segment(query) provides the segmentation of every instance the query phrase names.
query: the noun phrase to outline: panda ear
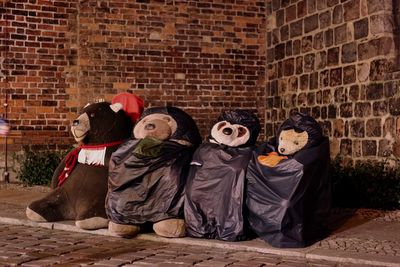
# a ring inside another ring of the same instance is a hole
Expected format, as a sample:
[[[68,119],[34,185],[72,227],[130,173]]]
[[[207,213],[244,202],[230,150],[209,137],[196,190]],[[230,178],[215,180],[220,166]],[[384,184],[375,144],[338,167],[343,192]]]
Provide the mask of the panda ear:
[[[116,113],[122,109],[123,105],[120,103],[113,103],[115,104],[111,104],[110,107],[115,113]]]

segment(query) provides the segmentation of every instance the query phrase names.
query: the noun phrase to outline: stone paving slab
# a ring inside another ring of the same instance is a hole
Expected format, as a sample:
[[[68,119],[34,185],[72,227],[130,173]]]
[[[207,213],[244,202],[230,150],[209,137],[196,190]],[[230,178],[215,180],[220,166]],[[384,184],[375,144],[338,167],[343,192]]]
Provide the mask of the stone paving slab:
[[[336,230],[327,238],[307,248],[293,249],[285,249],[273,248],[260,239],[238,242],[227,242],[212,240],[189,238],[163,238],[151,233],[141,234],[135,240],[167,243],[182,246],[198,246],[233,251],[242,251],[248,253],[257,253],[270,254],[279,257],[294,257],[313,260],[325,260],[334,262],[378,266],[400,266],[400,211],[389,212],[369,210],[349,210],[342,210],[339,215],[344,215],[341,219],[335,221],[331,227]],[[12,225],[18,225],[68,231],[70,232],[106,236],[113,236],[106,228],[94,231],[86,231],[78,228],[70,221],[51,223],[38,223],[27,220],[25,216],[25,208],[30,202],[47,194],[46,189],[34,190],[30,191],[29,188],[23,188],[21,193],[18,188],[7,188],[0,186],[0,223]],[[190,264],[190,260],[186,260],[179,263],[181,265]],[[152,262],[139,262],[134,264],[148,265]],[[213,261],[215,267],[223,264]],[[202,261],[202,265],[206,266],[208,263]]]

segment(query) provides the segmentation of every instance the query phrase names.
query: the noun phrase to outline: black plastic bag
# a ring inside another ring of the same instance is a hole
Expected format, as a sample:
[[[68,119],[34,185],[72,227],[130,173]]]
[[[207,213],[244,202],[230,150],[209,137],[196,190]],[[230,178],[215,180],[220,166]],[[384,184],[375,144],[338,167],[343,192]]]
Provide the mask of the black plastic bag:
[[[249,224],[252,230],[262,239],[274,247],[288,248],[305,247],[322,238],[327,234],[326,221],[328,217],[331,204],[331,188],[329,172],[329,165],[330,159],[328,138],[323,137],[319,144],[299,151],[294,156],[282,161],[276,166],[272,168],[260,164],[257,158],[275,150],[275,144],[269,143],[263,144],[254,152],[247,171],[247,183],[246,202]]]
[[[146,116],[153,114],[165,114],[170,116],[177,122],[177,130],[165,141],[150,136],[140,139],[133,139],[123,144],[111,157],[109,171],[109,188],[106,201],[106,209],[108,217],[113,222],[119,224],[143,224],[148,222],[152,223],[171,218],[183,218],[183,212],[184,190],[190,161],[194,151],[201,141],[198,129],[194,121],[188,114],[176,107],[154,107],[144,111],[138,123],[144,120]]]
[[[196,151],[193,157],[186,186],[186,193],[184,210],[187,235],[194,237],[202,237],[212,239],[218,239],[228,241],[237,241],[245,239],[246,235],[245,231],[243,211],[244,204],[244,198],[245,174],[247,166],[252,154],[252,147],[229,147],[208,142],[204,142]]]

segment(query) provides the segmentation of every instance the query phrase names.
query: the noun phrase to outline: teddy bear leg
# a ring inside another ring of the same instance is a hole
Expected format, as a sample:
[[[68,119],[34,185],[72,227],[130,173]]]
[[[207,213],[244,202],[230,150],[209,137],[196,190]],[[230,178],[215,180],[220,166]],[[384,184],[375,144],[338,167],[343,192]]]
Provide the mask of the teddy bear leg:
[[[108,227],[108,219],[107,219],[100,217],[93,217],[91,218],[86,219],[82,220],[79,220],[75,221],[75,225],[79,228],[87,230],[94,230]]]
[[[28,219],[33,221],[40,222],[50,222],[66,220],[74,219],[74,215],[71,209],[68,205],[68,198],[63,190],[55,190],[45,197],[29,204],[26,210],[26,215]]]
[[[153,229],[157,235],[165,237],[172,237],[170,238],[179,237],[184,237],[185,235],[185,223],[183,219],[167,219],[153,224]]]
[[[108,230],[115,234],[122,237],[132,237],[136,235],[140,232],[140,227],[136,225],[130,225],[118,224],[111,221],[110,221],[108,225]]]

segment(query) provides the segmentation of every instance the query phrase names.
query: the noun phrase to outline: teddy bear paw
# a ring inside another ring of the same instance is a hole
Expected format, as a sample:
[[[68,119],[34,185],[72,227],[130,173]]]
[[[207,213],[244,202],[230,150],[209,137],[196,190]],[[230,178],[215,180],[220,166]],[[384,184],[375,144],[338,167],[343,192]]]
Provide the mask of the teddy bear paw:
[[[113,233],[121,237],[132,237],[136,235],[140,232],[140,227],[136,225],[130,225],[118,224],[111,221],[110,221],[108,225],[108,230]]]
[[[29,220],[37,222],[47,222],[47,220],[40,215],[39,214],[28,207],[26,209],[26,215]]]
[[[100,217],[93,217],[91,218],[86,219],[82,220],[79,220],[75,221],[75,225],[79,228],[87,230],[94,230],[108,227],[108,219],[107,219]]]
[[[157,235],[165,237],[175,238],[178,237],[184,237],[185,235],[185,223],[183,219],[167,219],[153,224],[153,229]]]
[[[269,152],[265,157],[264,155],[258,156],[258,161],[263,165],[272,168],[279,164],[280,162],[281,161],[288,158],[289,157],[283,156],[279,156],[278,153],[274,152]]]

